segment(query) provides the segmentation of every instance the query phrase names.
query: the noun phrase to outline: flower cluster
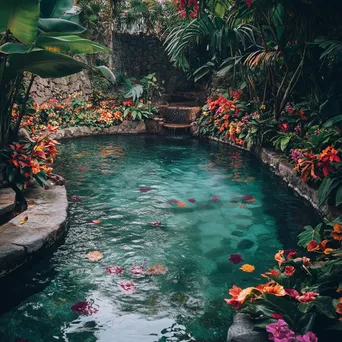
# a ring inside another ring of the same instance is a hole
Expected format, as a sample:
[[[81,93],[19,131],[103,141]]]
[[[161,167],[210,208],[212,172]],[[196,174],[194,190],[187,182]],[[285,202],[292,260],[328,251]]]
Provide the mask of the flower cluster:
[[[174,4],[175,4],[180,17],[184,18],[188,17],[192,19],[197,17],[198,11],[199,10],[198,1],[196,0],[174,0]]]
[[[25,188],[34,181],[43,186],[48,187],[46,180],[52,172],[52,165],[57,152],[56,146],[58,143],[54,140],[50,138],[50,134],[55,133],[56,129],[49,126],[47,132],[41,136],[33,137],[26,140],[14,143],[9,145],[9,149],[5,153],[7,157],[7,169],[6,173],[9,181],[15,184],[21,190]]]
[[[235,285],[228,291],[232,298],[224,299],[231,307],[249,314],[253,317],[264,320],[268,323],[266,328],[269,333],[269,339],[273,341],[313,342],[318,340],[314,332],[307,332],[303,335],[297,334],[307,328],[301,324],[313,314],[320,320],[328,319],[333,324],[337,324],[336,320],[342,320],[342,299],[341,295],[342,289],[338,279],[342,271],[341,257],[342,253],[342,222],[340,218],[330,223],[320,224],[314,228],[307,225],[299,236],[298,245],[306,250],[307,256],[298,251],[292,249],[280,250],[275,254],[274,258],[278,266],[260,275],[268,279],[267,283],[243,289]],[[315,325],[313,329],[315,333],[320,334],[319,326]]]
[[[114,126],[119,124],[125,120],[143,120],[152,116],[155,110],[151,103],[135,102],[130,99],[127,100],[115,99],[106,100],[102,98],[91,101],[86,101],[81,94],[75,94],[62,101],[60,101],[55,98],[51,99],[47,102],[42,104],[34,103],[31,109],[32,112],[24,117],[21,123],[21,127],[26,129],[29,133],[35,135],[46,130],[49,125],[59,128],[64,128],[76,126],[83,126],[104,128]],[[14,106],[12,113],[12,122],[15,123],[19,114],[18,106]]]
[[[314,180],[321,179],[328,176],[330,173],[334,172],[336,168],[338,168],[341,161],[340,156],[340,151],[334,148],[334,146],[329,146],[316,155],[311,151],[306,152],[299,149],[291,150],[291,159],[295,162],[295,166],[294,171],[300,175],[302,181],[306,182],[310,180]]]
[[[202,116],[199,120],[201,133],[215,135],[228,140],[238,145],[244,145],[244,141],[240,137],[243,130],[247,125],[246,115],[244,117],[244,109],[242,104],[240,101],[243,96],[242,90],[240,90],[230,92],[232,99],[229,99],[221,95],[214,99],[208,99],[206,104],[203,108]]]

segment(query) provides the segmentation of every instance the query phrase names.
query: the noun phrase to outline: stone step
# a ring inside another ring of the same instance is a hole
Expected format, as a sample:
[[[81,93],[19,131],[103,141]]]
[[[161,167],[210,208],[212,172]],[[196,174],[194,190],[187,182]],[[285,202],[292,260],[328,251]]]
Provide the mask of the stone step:
[[[177,124],[163,123],[163,125],[162,123],[163,127],[168,128],[175,128],[173,129],[182,128],[190,128],[191,126],[191,124]]]
[[[160,114],[164,119],[167,123],[178,124],[189,124],[194,121],[195,121],[197,117],[200,113],[201,111],[201,107],[197,106],[167,105],[163,105],[159,106],[159,112]]]

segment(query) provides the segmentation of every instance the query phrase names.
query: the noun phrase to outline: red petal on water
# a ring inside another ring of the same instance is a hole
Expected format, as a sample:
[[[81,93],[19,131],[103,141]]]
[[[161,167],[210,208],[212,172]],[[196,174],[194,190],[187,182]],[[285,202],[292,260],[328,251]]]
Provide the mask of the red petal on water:
[[[139,191],[144,193],[148,192],[152,190],[152,188],[151,188],[145,187],[147,188],[139,188]]]
[[[254,200],[254,196],[250,195],[246,195],[242,197],[242,200],[247,201],[253,201]]]
[[[244,262],[244,261],[241,255],[239,254],[231,254],[229,258],[230,261],[234,264],[238,264]]]
[[[154,221],[153,223],[152,221],[152,226],[161,226],[162,224],[162,222],[160,221]]]
[[[135,265],[130,268],[130,273],[136,277],[138,278],[140,277],[144,277],[145,275],[145,270],[144,266],[140,265]]]
[[[71,195],[73,196],[70,196],[70,200],[74,202],[80,202],[80,197],[75,195]]]
[[[197,201],[193,198],[189,198],[188,200],[190,203],[194,203]]]
[[[107,273],[109,274],[113,274],[120,275],[124,273],[125,269],[125,268],[121,266],[114,265],[112,266],[105,267]]]
[[[130,281],[120,281],[117,283],[119,288],[124,292],[128,294],[133,294],[136,290],[136,286],[134,282]]]
[[[175,199],[172,199],[168,201],[173,204],[177,204],[179,201]]]
[[[220,202],[220,199],[218,195],[214,195],[211,197],[211,201],[216,202]]]
[[[92,315],[98,312],[98,310],[92,307],[92,304],[88,302],[78,302],[71,306],[71,310],[80,314]]]

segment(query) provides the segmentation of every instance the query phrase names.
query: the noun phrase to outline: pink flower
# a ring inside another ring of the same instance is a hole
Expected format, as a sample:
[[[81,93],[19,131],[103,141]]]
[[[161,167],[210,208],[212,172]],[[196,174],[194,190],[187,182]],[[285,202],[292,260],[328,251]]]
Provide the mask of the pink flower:
[[[298,291],[297,291],[294,289],[285,289],[286,294],[294,298],[297,298],[299,295]]]
[[[92,304],[88,302],[78,302],[71,306],[71,310],[80,314],[92,315],[98,312],[98,310],[92,307]]]
[[[114,266],[109,266],[105,268],[107,273],[109,274],[113,274],[120,275],[124,273],[125,269],[125,268],[121,266],[113,265]]]
[[[131,281],[119,281],[118,284],[119,288],[124,292],[128,294],[132,294],[134,293],[136,289],[136,284]]]
[[[295,333],[291,330],[289,329],[288,325],[283,319],[279,319],[277,323],[269,324],[266,328],[266,330],[269,334],[269,340],[276,342],[295,342]]]
[[[211,197],[211,201],[216,202],[220,202],[220,199],[218,195],[214,195]]]
[[[152,188],[147,187],[145,188],[139,188],[139,191],[144,193],[148,192],[152,190]]]
[[[244,262],[244,261],[241,255],[239,254],[231,254],[229,258],[230,261],[234,264],[238,264]]]
[[[318,338],[316,336],[313,332],[307,332],[307,333],[301,336],[300,335],[296,336],[296,339],[300,342],[318,342]]]
[[[145,274],[145,270],[144,266],[139,265],[135,265],[130,268],[130,273],[136,277],[139,278],[139,277],[143,277]]]
[[[153,223],[152,221],[152,226],[161,226],[162,224],[162,222],[160,221],[154,221]]]
[[[302,303],[305,303],[313,301],[319,294],[320,293],[312,292],[306,292],[302,291],[302,295],[296,297],[297,300]]]

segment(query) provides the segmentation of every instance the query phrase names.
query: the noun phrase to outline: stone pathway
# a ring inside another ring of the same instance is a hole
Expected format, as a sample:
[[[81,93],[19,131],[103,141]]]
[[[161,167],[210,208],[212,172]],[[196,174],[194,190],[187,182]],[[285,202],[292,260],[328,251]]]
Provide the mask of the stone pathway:
[[[13,210],[14,210],[15,206],[15,192],[10,188],[0,188],[0,217],[7,214]],[[1,230],[1,226],[0,228]]]

